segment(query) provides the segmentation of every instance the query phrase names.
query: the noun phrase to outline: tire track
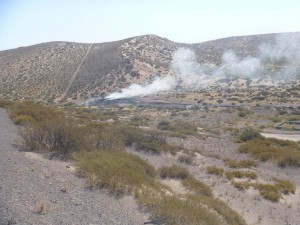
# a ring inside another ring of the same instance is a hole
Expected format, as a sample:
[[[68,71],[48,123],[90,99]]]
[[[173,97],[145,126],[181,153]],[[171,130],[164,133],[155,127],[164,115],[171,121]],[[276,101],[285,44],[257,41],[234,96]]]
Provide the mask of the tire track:
[[[62,95],[61,99],[64,99],[67,94],[68,93],[70,88],[73,83],[73,82],[75,79],[83,63],[88,55],[93,44],[90,44],[85,54],[77,68],[70,80],[70,81],[65,91]]]

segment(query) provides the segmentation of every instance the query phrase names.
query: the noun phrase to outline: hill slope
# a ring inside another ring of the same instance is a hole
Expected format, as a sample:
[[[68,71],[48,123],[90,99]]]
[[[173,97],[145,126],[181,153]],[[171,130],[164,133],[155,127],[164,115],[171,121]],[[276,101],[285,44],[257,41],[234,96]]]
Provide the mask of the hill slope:
[[[252,56],[259,57],[261,46],[266,43],[271,44],[276,42],[276,34],[266,34],[264,35],[258,35],[226,38],[197,44],[188,44],[176,43],[166,39],[153,35],[140,36],[114,42],[94,44],[86,44],[63,42],[52,42],[14,49],[0,52],[0,97],[12,99],[35,99],[51,101],[57,98],[85,99],[102,95],[119,90],[127,86],[132,83],[144,83],[151,80],[157,74],[164,76],[169,73],[169,66],[172,60],[173,52],[180,47],[190,48],[195,52],[198,63],[212,67],[217,67],[221,65],[224,54],[227,50],[232,50],[239,57],[243,57]],[[273,68],[280,62],[271,62]],[[295,68],[299,71],[299,65]],[[299,36],[300,33],[295,33]]]

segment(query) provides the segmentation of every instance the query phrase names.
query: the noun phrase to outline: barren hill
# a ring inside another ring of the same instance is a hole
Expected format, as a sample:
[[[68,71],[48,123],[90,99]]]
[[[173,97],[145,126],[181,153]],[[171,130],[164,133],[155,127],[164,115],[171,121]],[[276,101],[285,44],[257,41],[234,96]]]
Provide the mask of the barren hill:
[[[265,34],[259,35],[226,38],[197,44],[188,44],[176,43],[164,38],[153,35],[145,35],[114,42],[91,44],[87,44],[64,42],[52,42],[14,49],[0,52],[0,97],[12,99],[36,99],[50,101],[59,98],[85,99],[102,95],[119,90],[127,86],[132,83],[141,83],[149,81],[156,75],[165,76],[169,71],[169,64],[171,63],[174,51],[180,47],[190,48],[195,52],[197,61],[201,64],[216,67],[221,64],[223,55],[227,50],[232,50],[240,57],[259,56],[260,46],[265,43],[275,43],[277,34]],[[295,70],[300,70],[298,65]]]

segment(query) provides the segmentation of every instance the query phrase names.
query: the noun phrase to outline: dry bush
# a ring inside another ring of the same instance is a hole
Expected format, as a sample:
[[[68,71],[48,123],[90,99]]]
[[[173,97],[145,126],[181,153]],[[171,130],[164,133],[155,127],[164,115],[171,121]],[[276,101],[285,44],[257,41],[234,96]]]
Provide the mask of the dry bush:
[[[284,167],[288,166],[293,167],[300,167],[300,147],[298,143],[290,141],[287,141],[270,138],[264,139],[257,139],[249,141],[240,146],[238,151],[241,153],[249,153],[253,157],[262,161],[271,161],[275,163],[280,167]]]
[[[207,173],[216,175],[221,176],[223,176],[224,172],[224,170],[225,169],[214,166],[208,166],[207,169]]]
[[[257,178],[257,174],[255,172],[251,172],[237,171],[229,171],[225,172],[225,174],[226,178],[230,180],[234,178],[244,178],[255,179]]]
[[[181,155],[178,157],[178,161],[181,163],[188,164],[189,165],[193,164],[193,157],[189,155]]]
[[[165,166],[160,168],[159,171],[160,177],[164,179],[166,178],[175,179],[186,179],[190,177],[191,175],[188,170],[184,167],[180,166],[176,166],[174,165],[172,166]]]
[[[257,167],[257,163],[255,161],[251,160],[246,160],[236,161],[228,159],[224,159],[225,166],[227,166],[231,168],[246,168]]]

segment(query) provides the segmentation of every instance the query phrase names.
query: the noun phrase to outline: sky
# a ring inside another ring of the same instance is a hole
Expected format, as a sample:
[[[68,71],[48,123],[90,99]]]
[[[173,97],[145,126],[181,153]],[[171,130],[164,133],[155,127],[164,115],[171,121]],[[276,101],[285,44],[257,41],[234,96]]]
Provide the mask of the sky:
[[[69,0],[0,0],[0,50],[4,50],[14,48],[52,41],[66,41],[88,43],[110,42],[144,34],[154,34],[177,42],[196,43],[225,37],[266,33],[293,32],[300,32],[300,0],[294,0],[196,0]]]

